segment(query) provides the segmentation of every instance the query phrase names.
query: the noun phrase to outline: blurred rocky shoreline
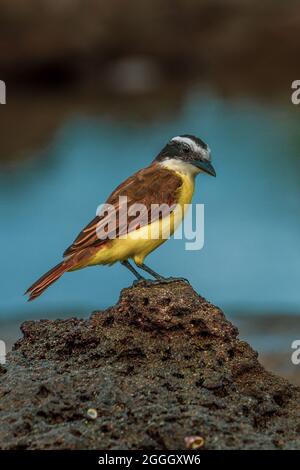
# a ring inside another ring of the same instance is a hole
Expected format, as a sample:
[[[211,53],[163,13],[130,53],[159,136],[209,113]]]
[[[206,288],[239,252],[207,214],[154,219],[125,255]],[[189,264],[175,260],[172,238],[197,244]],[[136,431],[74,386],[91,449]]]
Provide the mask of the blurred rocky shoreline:
[[[189,0],[152,0],[115,0],[108,2],[101,0],[84,0],[52,2],[45,0],[2,0],[0,7],[0,78],[7,82],[7,106],[0,108],[0,122],[2,137],[0,147],[0,164],[13,166],[35,150],[41,148],[49,142],[56,131],[70,116],[78,114],[96,114],[116,119],[133,118],[139,121],[155,120],[158,116],[178,114],[189,91],[196,89],[202,91],[209,89],[225,97],[250,97],[270,102],[281,100],[290,103],[291,82],[299,77],[297,59],[299,47],[300,10],[297,1],[280,2],[268,1],[208,0],[199,1]]]
[[[242,90],[271,92],[281,88],[282,81],[291,76],[297,77],[298,68],[297,59],[299,44],[300,11],[298,2],[291,0],[284,2],[249,0],[241,2],[237,0],[204,0],[200,2],[193,0],[152,0],[115,0],[108,2],[101,0],[62,0],[58,3],[45,0],[2,0],[0,7],[0,39],[1,51],[0,58],[1,74],[20,83],[32,82],[47,87],[86,81],[92,81],[113,92],[134,91],[145,91],[161,85],[165,80],[169,83],[199,78],[217,85],[226,92],[235,94]]]

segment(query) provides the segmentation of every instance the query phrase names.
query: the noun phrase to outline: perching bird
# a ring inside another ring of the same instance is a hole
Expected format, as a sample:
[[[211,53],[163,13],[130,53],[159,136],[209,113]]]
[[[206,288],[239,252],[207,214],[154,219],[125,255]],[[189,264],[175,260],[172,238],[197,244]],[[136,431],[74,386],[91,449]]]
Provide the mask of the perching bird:
[[[84,268],[88,266],[112,264],[119,262],[129,269],[139,280],[144,279],[128,260],[132,258],[137,266],[159,280],[165,279],[154,271],[144,264],[144,258],[167,239],[163,234],[168,231],[171,236],[183,219],[186,205],[191,203],[194,190],[194,180],[196,175],[202,171],[216,177],[215,171],[211,163],[211,156],[209,147],[200,139],[191,135],[183,135],[172,138],[149,166],[132,175],[114,190],[105,204],[110,204],[114,211],[102,211],[81,231],[73,243],[64,253],[64,260],[44,275],[27,290],[29,300],[33,300],[66,272]],[[136,211],[135,207],[142,207],[142,215],[135,225]],[[164,208],[161,212],[151,209],[160,205]],[[126,201],[126,218],[124,214],[124,201]],[[99,237],[100,232],[106,235]]]

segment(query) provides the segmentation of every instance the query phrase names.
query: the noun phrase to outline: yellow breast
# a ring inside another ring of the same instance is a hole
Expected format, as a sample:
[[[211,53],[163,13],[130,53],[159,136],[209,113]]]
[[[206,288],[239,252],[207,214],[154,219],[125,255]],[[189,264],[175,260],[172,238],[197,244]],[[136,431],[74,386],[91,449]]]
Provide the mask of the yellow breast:
[[[190,204],[193,196],[194,188],[194,176],[176,171],[183,181],[177,195],[178,197],[177,206],[171,215],[163,218],[128,234],[126,238],[113,240],[104,247],[100,249],[98,253],[90,260],[90,265],[101,264],[110,264],[132,258],[136,264],[142,264],[146,256],[169,238],[181,223],[187,209],[186,205]]]
[[[186,204],[190,204],[191,203],[194,191],[195,183],[194,177],[193,175],[178,173],[182,180],[182,185],[179,192],[179,198],[178,203],[183,206]]]

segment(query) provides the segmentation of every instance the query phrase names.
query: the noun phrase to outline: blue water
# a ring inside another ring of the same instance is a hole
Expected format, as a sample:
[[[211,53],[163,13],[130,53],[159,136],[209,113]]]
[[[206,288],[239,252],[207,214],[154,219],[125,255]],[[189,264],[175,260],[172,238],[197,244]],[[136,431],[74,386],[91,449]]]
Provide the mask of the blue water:
[[[51,143],[19,168],[0,172],[0,218],[2,226],[0,233],[1,254],[0,275],[0,317],[5,318],[20,316],[25,318],[46,317],[51,310],[62,316],[64,312],[85,313],[110,305],[116,301],[121,288],[132,283],[132,275],[121,266],[91,268],[65,275],[35,302],[28,304],[22,294],[33,281],[59,261],[62,253],[85,224],[94,217],[97,206],[104,201],[113,188],[134,171],[148,164],[171,136],[186,133],[198,135],[211,146],[217,179],[204,175],[199,176],[194,202],[205,203],[205,245],[202,251],[185,251],[184,241],[170,240],[148,258],[148,263],[161,274],[188,277],[195,289],[213,302],[232,311],[289,312],[300,313],[300,166],[298,162],[300,147],[298,116],[294,109],[269,108],[244,102],[224,101],[213,96],[190,95],[180,114],[172,119],[158,119],[152,124],[118,122],[101,118],[77,116],[64,124]]]

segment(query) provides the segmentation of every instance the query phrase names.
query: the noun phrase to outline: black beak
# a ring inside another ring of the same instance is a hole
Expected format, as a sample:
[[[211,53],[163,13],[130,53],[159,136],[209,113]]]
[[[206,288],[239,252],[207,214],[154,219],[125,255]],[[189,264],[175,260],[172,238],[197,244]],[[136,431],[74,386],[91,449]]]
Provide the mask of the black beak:
[[[216,177],[216,173],[214,168],[210,162],[209,161],[199,160],[193,160],[192,163],[194,165],[198,168],[202,170],[204,172],[215,177]]]

